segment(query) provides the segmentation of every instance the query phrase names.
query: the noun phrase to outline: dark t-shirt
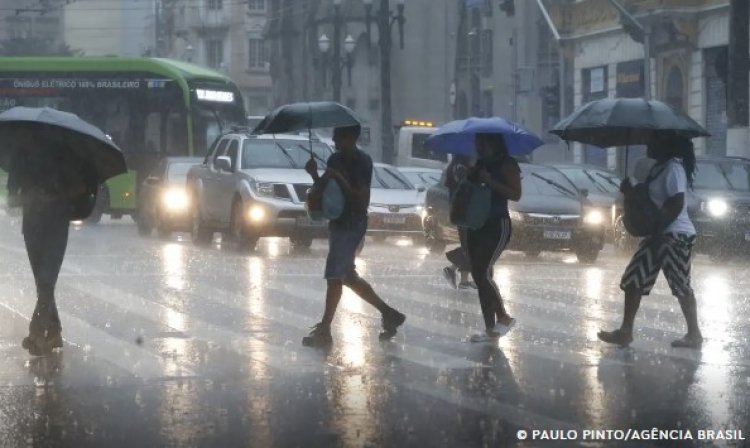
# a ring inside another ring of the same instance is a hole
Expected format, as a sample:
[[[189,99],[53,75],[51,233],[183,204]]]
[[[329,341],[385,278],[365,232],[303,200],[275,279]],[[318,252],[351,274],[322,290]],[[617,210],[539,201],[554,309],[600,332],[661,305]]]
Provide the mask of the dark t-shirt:
[[[520,172],[520,168],[516,160],[511,157],[506,157],[502,159],[482,160],[478,161],[476,166],[477,172],[483,167],[486,167],[492,178],[497,181],[505,182],[503,174],[503,167],[507,164],[513,167],[514,170]],[[509,218],[508,200],[493,190],[491,197],[491,207],[490,218]]]
[[[358,149],[350,153],[345,153],[338,151],[329,157],[327,164],[328,167],[341,173],[353,189],[370,188],[372,178],[373,164],[371,157],[362,150]],[[358,207],[348,201],[340,218],[331,222],[340,224],[367,217],[367,209],[369,204]]]

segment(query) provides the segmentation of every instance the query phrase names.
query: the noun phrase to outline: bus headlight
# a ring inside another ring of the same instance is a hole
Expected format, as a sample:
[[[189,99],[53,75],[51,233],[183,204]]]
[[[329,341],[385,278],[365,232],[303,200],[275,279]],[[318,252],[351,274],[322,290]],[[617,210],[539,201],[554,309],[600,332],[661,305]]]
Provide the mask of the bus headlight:
[[[260,222],[264,220],[266,216],[266,212],[264,208],[257,205],[255,205],[250,207],[247,213],[247,216],[250,222],[256,223]]]
[[[590,210],[584,214],[584,223],[591,225],[599,225],[603,224],[604,220],[604,215],[601,211],[597,210]]]
[[[184,210],[188,208],[189,204],[189,199],[187,193],[184,189],[180,188],[173,188],[168,190],[163,194],[162,199],[163,205],[168,209],[173,211]]]
[[[729,209],[729,205],[726,201],[722,199],[714,198],[702,204],[702,209],[708,212],[709,215],[716,218],[720,218],[724,216],[728,213]]]

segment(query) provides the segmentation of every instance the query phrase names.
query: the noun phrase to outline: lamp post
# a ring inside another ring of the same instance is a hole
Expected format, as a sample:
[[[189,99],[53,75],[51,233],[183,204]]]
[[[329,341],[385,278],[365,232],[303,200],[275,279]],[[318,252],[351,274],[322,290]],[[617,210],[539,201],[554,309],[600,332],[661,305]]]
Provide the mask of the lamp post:
[[[356,43],[353,37],[349,34],[344,40],[344,49],[345,55],[343,58],[334,51],[333,57],[329,60],[327,56],[331,48],[331,41],[326,34],[322,34],[318,40],[318,48],[323,57],[323,64],[321,64],[323,72],[326,77],[326,67],[330,66],[332,71],[333,85],[333,100],[340,103],[342,84],[342,71],[345,67],[347,70],[348,85],[351,86],[351,71],[353,63],[352,55],[356,47]],[[335,51],[337,45],[340,49],[340,41],[338,45],[334,41],[333,46]]]
[[[373,0],[362,0],[365,6],[368,43],[371,30],[371,22],[376,21],[379,36],[378,41],[380,53],[381,112],[381,134],[382,156],[383,161],[387,163],[394,163],[395,155],[392,111],[391,72],[392,26],[398,24],[400,49],[404,49],[405,0],[396,0],[396,12],[392,11],[390,7],[390,0],[379,0],[379,9],[373,19]]]
[[[188,43],[184,50],[184,58],[185,58],[187,62],[192,62],[192,59],[195,53],[195,48],[189,43]]]

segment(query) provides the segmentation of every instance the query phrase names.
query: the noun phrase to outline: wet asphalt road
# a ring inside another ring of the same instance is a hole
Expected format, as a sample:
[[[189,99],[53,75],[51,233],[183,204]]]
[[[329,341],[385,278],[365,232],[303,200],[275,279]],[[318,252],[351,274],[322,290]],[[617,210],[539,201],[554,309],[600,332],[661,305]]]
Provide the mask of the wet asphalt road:
[[[137,237],[134,224],[124,221],[74,228],[57,290],[66,346],[48,358],[31,358],[20,346],[33,305],[33,283],[17,221],[0,214],[0,446],[217,446],[281,446],[285,447],[372,446],[458,447],[485,446],[747,446],[748,442],[700,441],[698,430],[734,430],[750,440],[750,264],[740,261],[720,267],[701,256],[696,260],[694,281],[706,343],[701,353],[670,348],[668,343],[685,332],[681,315],[662,278],[642,306],[635,341],[630,350],[607,347],[595,340],[598,329],[618,326],[622,303],[617,280],[627,260],[606,252],[595,266],[579,265],[572,256],[544,254],[539,261],[528,261],[521,254],[506,253],[496,268],[496,278],[518,325],[497,344],[472,344],[466,339],[482,325],[476,293],[449,289],[440,273],[444,260],[398,240],[367,244],[358,262],[361,273],[387,301],[408,315],[407,323],[391,343],[377,340],[380,323],[377,313],[347,291],[334,324],[334,345],[328,352],[301,347],[300,340],[321,315],[325,282],[321,279],[326,247],[319,240],[308,253],[291,253],[285,240],[262,240],[258,253],[241,254],[219,247],[195,248],[184,235],[167,240]],[[609,440],[584,440],[585,430],[652,430],[674,430],[669,437],[690,434],[694,440],[614,441],[623,434],[610,433]],[[576,440],[558,441],[539,440],[548,438],[576,436]],[[526,440],[519,442],[519,430],[526,430]]]

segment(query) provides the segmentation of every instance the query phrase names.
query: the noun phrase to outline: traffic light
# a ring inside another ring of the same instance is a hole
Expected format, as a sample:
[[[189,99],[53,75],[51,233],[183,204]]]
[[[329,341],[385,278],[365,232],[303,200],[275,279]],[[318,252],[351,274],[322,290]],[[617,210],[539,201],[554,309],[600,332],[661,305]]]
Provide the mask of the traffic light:
[[[506,16],[510,17],[515,15],[515,1],[513,0],[500,0],[500,2],[499,9],[504,12],[505,12]]]

